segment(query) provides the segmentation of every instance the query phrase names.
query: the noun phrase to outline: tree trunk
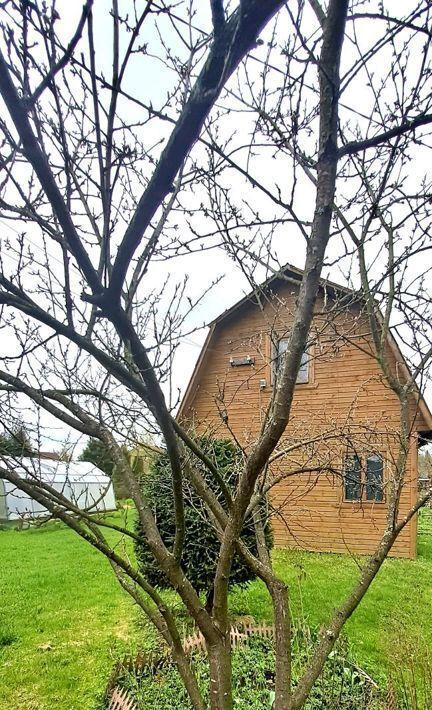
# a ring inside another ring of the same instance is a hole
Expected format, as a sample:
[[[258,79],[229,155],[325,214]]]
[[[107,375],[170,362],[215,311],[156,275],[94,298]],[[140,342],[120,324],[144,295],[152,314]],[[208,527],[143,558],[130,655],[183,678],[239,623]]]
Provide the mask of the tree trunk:
[[[273,603],[274,615],[275,637],[275,699],[274,706],[275,710],[289,710],[291,706],[290,704],[291,694],[291,624],[289,612],[288,589],[286,585],[282,582],[276,582],[270,589]]]
[[[225,637],[217,646],[208,646],[208,654],[210,673],[210,686],[209,690],[211,710],[232,710],[233,706],[232,699],[231,666],[231,654],[229,632]]]
[[[184,654],[181,649],[176,649],[175,646],[172,650],[174,659],[176,663],[179,673],[182,679],[188,694],[194,710],[205,710],[205,705],[195,677]]]

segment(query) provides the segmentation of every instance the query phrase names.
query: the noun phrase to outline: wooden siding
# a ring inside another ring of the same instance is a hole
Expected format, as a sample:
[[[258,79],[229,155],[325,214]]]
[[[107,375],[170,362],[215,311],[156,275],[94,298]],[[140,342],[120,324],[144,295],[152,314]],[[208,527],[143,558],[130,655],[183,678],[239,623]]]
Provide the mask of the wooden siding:
[[[386,386],[372,352],[366,319],[354,308],[338,311],[334,307],[334,316],[322,315],[329,303],[319,302],[311,331],[309,383],[296,385],[291,418],[278,450],[297,444],[297,448],[272,465],[271,476],[286,475],[304,466],[309,472],[286,477],[272,489],[273,526],[276,545],[301,547],[311,550],[360,553],[371,553],[380,538],[385,522],[387,503],[349,502],[344,501],[341,475],[345,453],[350,441],[362,454],[378,452],[384,459],[384,479],[387,486],[392,477],[398,452],[399,404],[395,394]],[[283,285],[265,304],[262,310],[252,303],[247,303],[215,325],[200,359],[182,406],[182,418],[189,420],[197,431],[210,431],[219,437],[234,436],[246,448],[254,443],[262,425],[272,392],[272,338],[276,332],[279,337],[288,332],[297,294],[294,285]],[[413,400],[412,405],[413,434],[406,479],[400,502],[400,514],[405,513],[415,501],[417,493],[417,431],[427,427]],[[413,520],[401,534],[393,549],[394,556],[415,557],[417,521]],[[230,359],[249,357],[254,358],[254,365],[231,366]],[[394,368],[398,367],[394,351],[389,347],[388,357]],[[301,443],[315,438],[313,443]]]

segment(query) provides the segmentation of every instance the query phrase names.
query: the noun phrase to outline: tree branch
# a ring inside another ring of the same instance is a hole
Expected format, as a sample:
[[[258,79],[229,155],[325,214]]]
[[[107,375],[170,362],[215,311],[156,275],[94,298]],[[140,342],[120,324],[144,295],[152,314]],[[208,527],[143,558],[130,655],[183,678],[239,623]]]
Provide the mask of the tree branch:
[[[432,123],[432,114],[421,115],[414,119],[406,121],[398,126],[377,135],[371,138],[358,141],[349,142],[338,150],[338,155],[339,158],[361,152],[377,146],[394,138],[405,134],[416,129],[418,127]]]
[[[69,211],[64,201],[47,160],[34,134],[29,120],[20,98],[11,78],[9,68],[3,54],[0,49],[0,92],[22,142],[24,154],[35,171],[41,185],[63,230],[64,236],[70,250],[75,257],[79,266],[84,274],[93,293],[99,293],[101,289],[100,283],[86,250],[79,237]]]
[[[202,127],[222,88],[222,83],[230,76],[247,53],[252,48],[261,29],[283,4],[283,0],[268,0],[264,3],[259,0],[248,0],[236,11],[225,25],[223,35],[213,42],[208,58],[187,101],[151,178],[140,200],[134,215],[124,235],[115,260],[109,285],[109,297],[115,300],[119,299],[129,264],[152,218],[166,196],[173,187],[173,182],[177,173],[198,137]]]
[[[82,35],[83,30],[92,8],[93,0],[86,0],[77,28],[62,57],[50,70],[49,72],[36,89],[31,96],[24,99],[26,107],[29,108],[35,104],[43,92],[51,83],[57,73],[67,65]]]

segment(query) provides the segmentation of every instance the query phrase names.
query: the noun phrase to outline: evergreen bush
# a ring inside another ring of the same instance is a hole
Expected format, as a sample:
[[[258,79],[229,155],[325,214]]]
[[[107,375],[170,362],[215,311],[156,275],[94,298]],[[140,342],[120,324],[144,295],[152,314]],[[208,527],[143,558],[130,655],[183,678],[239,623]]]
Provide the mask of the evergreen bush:
[[[208,606],[211,602],[213,581],[220,547],[220,543],[214,528],[209,520],[204,504],[193,490],[190,484],[185,479],[183,485],[185,512],[185,536],[182,560],[183,569],[193,585],[198,592],[205,592]],[[142,489],[145,498],[152,509],[163,540],[168,549],[172,549],[175,533],[175,523],[171,474],[169,460],[165,453],[155,457],[150,467],[149,473],[143,478]],[[200,436],[199,443],[202,449],[212,457],[229,489],[234,493],[242,463],[240,452],[230,440],[215,440]],[[151,584],[160,588],[169,587],[168,581],[155,562],[153,556],[144,539],[142,528],[138,519],[136,527],[140,542],[134,545],[141,570]],[[252,571],[246,566],[238,554],[234,556],[229,585],[244,584],[254,578]],[[242,533],[242,538],[252,552],[256,554],[256,543],[253,523],[250,518],[245,523]],[[211,473],[199,462],[194,462],[199,466],[201,473],[218,498],[221,504],[226,508],[225,502]],[[271,547],[272,539],[268,522],[265,528],[267,543]]]

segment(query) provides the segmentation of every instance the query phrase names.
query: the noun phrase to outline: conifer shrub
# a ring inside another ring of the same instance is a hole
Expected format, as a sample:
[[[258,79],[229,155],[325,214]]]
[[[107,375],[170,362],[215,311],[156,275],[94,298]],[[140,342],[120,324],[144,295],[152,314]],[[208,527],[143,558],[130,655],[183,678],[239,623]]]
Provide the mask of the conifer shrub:
[[[214,576],[220,547],[220,543],[215,530],[210,521],[204,504],[196,494],[189,482],[185,478],[183,485],[185,512],[185,536],[182,560],[182,567],[196,590],[206,594],[207,604],[211,605]],[[168,549],[172,549],[175,535],[175,523],[171,474],[169,460],[165,453],[155,457],[147,475],[143,477],[142,488],[145,499],[153,511],[162,538]],[[217,440],[200,436],[199,445],[216,463],[220,474],[230,490],[234,494],[242,464],[241,453],[231,440]],[[145,541],[139,519],[136,524],[136,531],[140,539],[135,545],[141,571],[152,585],[162,588],[170,587],[167,579],[156,563]],[[233,561],[229,586],[245,584],[255,577],[237,553]],[[254,527],[251,518],[245,521],[242,533],[242,538],[252,552],[257,553]],[[226,504],[212,475],[202,463],[195,460],[194,465],[198,466],[201,473],[226,510]],[[272,539],[269,523],[265,522],[266,543],[271,547]],[[267,518],[264,501],[261,509],[263,522]]]

